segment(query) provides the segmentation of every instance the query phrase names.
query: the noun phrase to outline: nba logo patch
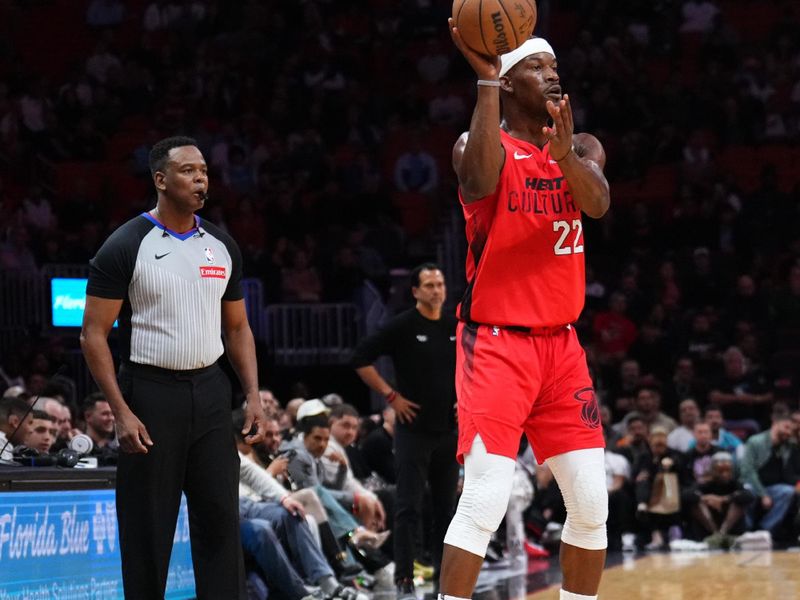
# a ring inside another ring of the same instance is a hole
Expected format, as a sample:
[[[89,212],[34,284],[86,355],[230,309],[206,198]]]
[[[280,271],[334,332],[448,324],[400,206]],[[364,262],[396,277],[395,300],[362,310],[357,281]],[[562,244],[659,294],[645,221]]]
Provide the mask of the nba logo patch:
[[[204,250],[205,255],[206,259],[209,264],[213,264],[215,261],[215,259],[213,251],[210,247],[205,247]]]

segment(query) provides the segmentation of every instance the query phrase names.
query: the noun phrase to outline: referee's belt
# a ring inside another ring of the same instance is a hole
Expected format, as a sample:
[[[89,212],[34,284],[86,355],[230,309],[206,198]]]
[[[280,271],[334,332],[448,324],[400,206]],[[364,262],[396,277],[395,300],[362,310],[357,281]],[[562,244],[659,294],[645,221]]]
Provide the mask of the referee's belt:
[[[198,369],[180,370],[167,369],[153,365],[149,365],[125,361],[121,365],[134,372],[146,373],[150,373],[158,375],[168,375],[191,376],[203,374],[217,367],[216,361],[210,365]]]
[[[464,323],[471,328],[486,327],[491,329],[496,332],[502,331],[510,331],[520,333],[531,336],[550,336],[558,333],[565,329],[570,330],[572,326],[568,324],[544,327],[528,327],[512,325],[504,325],[500,326],[470,321]]]

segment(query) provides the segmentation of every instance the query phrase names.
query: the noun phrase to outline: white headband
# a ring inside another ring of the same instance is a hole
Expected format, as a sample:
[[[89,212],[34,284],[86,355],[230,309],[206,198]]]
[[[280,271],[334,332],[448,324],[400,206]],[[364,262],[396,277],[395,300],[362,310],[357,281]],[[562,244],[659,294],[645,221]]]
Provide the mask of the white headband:
[[[527,40],[513,51],[501,55],[501,67],[499,75],[501,77],[506,75],[510,69],[514,67],[517,63],[531,55],[539,53],[550,53],[555,59],[555,53],[552,47],[544,38],[536,37]]]

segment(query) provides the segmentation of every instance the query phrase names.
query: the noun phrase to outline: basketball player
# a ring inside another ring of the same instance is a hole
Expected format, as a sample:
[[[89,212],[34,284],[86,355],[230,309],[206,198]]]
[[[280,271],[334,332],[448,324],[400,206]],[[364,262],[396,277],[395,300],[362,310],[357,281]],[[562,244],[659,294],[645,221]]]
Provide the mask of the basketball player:
[[[562,586],[560,599],[585,600],[596,598],[606,552],[606,522],[608,507],[600,416],[584,354],[571,324],[578,318],[584,302],[584,243],[580,212],[594,218],[602,217],[609,207],[609,186],[602,172],[606,154],[595,136],[574,133],[569,98],[561,93],[555,53],[546,40],[534,37],[501,58],[479,55],[465,45],[451,19],[451,38],[478,75],[477,100],[469,130],[456,141],[453,156],[468,237],[467,289],[459,306],[456,382],[459,429],[458,459],[465,462],[465,483],[460,502],[445,539],[440,590],[446,600],[471,597],[490,536],[497,529],[508,504],[520,436],[526,433],[538,461],[547,463],[558,481],[568,512],[561,543]]]

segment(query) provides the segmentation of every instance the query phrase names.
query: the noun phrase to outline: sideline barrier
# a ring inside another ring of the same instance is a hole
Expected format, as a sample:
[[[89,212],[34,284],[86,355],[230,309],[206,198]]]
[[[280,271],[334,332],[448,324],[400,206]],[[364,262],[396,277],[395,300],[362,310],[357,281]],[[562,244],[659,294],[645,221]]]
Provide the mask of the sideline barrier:
[[[114,469],[70,471],[60,469],[0,467],[0,600],[115,600],[123,597],[117,522],[115,508]],[[189,538],[189,523],[185,497],[183,496],[176,529],[165,598],[174,600],[195,598],[194,577]]]

